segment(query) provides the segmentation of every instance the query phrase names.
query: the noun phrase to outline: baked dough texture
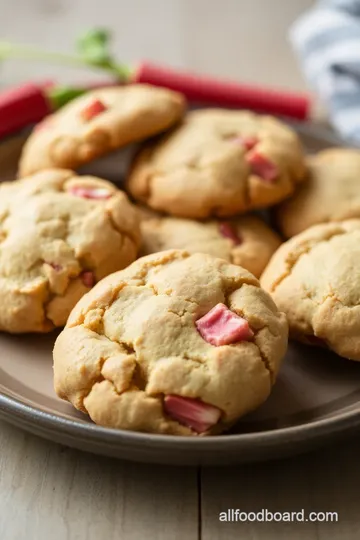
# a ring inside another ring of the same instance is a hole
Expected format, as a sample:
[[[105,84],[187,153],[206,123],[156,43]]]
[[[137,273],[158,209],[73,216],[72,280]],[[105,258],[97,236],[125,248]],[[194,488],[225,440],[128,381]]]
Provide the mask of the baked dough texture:
[[[46,119],[36,127],[25,144],[20,161],[19,170],[20,176],[25,176],[46,168],[57,167],[74,169],[107,153],[131,143],[144,139],[167,129],[180,120],[185,111],[185,99],[181,94],[167,89],[154,87],[150,85],[135,84],[126,86],[103,88],[91,91],[74,100]]]
[[[51,169],[18,181],[5,183],[0,185],[0,301],[2,307],[0,311],[0,330],[14,333],[27,332],[47,332],[58,326],[64,325],[71,310],[84,293],[89,291],[93,284],[114,271],[124,268],[135,259],[140,241],[137,213],[125,194],[110,183],[94,177],[79,177],[69,170]]]
[[[60,397],[69,401],[78,409],[89,414],[93,421],[100,425],[129,430],[180,435],[213,434],[228,428],[243,415],[260,405],[269,395],[287,346],[287,324],[285,316],[279,312],[268,294],[261,289],[256,278],[242,268],[204,254],[189,254],[184,251],[172,250],[141,258],[126,269],[108,276],[83,297],[71,313],[66,327],[58,337],[54,350],[54,367],[55,389]],[[225,316],[248,327],[248,336],[239,341],[217,346],[212,345],[203,337],[198,328],[206,334],[209,311],[215,312],[219,308]],[[167,399],[184,401],[198,407],[217,412],[215,426],[195,431],[166,412]]]
[[[360,249],[360,220],[350,220],[342,222],[317,225],[310,228],[283,244],[274,255],[262,276],[261,284],[272,296],[279,309],[285,312],[289,321],[290,336],[306,343],[324,346],[349,359],[360,360],[360,275],[359,271]]]
[[[226,221],[211,220],[203,222],[172,217],[157,216],[148,217],[147,212],[141,211],[142,222],[141,220],[142,243],[140,254],[145,255],[170,249],[182,249],[192,253],[200,252],[224,259],[237,265],[241,266],[259,278],[271,257],[281,243],[280,238],[259,218],[255,216],[244,216]]]
[[[303,231],[313,225],[330,222],[336,222],[360,217],[360,150],[340,148],[333,148],[321,152],[307,159],[309,172],[307,181],[302,184],[291,198],[280,204],[277,210],[277,219],[280,229],[285,237],[289,238]]]
[[[305,176],[305,161],[299,138],[293,130],[275,118],[246,111],[234,111],[218,109],[204,109],[188,113],[181,125],[168,134],[146,144],[136,157],[128,179],[128,188],[136,200],[145,203],[154,209],[180,217],[205,218],[212,216],[228,216],[254,209],[268,207],[277,203],[293,193],[296,185]]]

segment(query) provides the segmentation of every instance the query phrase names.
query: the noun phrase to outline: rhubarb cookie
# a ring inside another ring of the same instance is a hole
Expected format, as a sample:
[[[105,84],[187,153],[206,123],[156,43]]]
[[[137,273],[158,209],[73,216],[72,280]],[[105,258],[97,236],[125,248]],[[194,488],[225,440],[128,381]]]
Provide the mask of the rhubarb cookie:
[[[120,148],[130,143],[144,139],[165,130],[181,119],[185,109],[185,101],[182,95],[173,91],[148,85],[133,85],[93,90],[74,100],[36,126],[24,147],[20,162],[19,171],[21,177],[49,167],[62,167],[74,169],[113,150]]]
[[[136,258],[140,237],[137,214],[124,193],[108,182],[92,177],[79,177],[69,170],[51,169],[15,182],[3,183],[0,187],[0,324],[0,330],[13,333],[30,332],[47,332],[58,326],[64,325],[71,310],[80,298],[91,289],[94,284],[105,276],[128,265]]]
[[[271,260],[262,277],[262,285],[272,296],[280,310],[285,312],[289,320],[290,334],[294,338],[307,343],[324,346],[349,359],[360,360],[360,275],[359,271],[360,249],[360,220],[350,220],[345,222],[316,225],[296,236],[281,246]]]
[[[183,249],[191,253],[200,252],[224,259],[245,268],[257,277],[261,275],[272,255],[281,243],[280,238],[260,219],[254,216],[245,216],[226,221],[212,221],[202,222],[172,217],[159,217],[144,218],[141,223],[142,241],[141,255],[145,255],[170,249]]]
[[[54,350],[54,371],[55,389],[58,395],[89,415],[96,424],[120,429],[179,435],[215,434],[228,428],[249,411],[259,406],[269,395],[287,346],[287,324],[285,316],[279,312],[268,294],[261,289],[256,278],[242,268],[204,254],[189,254],[183,251],[173,250],[143,257],[124,270],[107,277],[79,302],[70,315],[67,325],[57,339]]]
[[[294,131],[278,120],[269,116],[260,116],[250,112],[215,109],[191,111],[179,127],[160,139],[146,144],[136,158],[128,179],[128,187],[134,198],[157,210],[181,217],[202,218],[213,216],[228,216],[244,212],[250,209],[269,207],[291,195],[297,183],[303,179],[305,171],[304,156],[298,136]]]
[[[360,151],[353,149],[336,148],[326,150],[308,158],[308,164],[309,174],[308,179],[291,198],[280,205],[277,211],[277,218],[279,226],[286,237],[291,237],[316,224],[330,222],[335,222],[353,218],[360,218]]]

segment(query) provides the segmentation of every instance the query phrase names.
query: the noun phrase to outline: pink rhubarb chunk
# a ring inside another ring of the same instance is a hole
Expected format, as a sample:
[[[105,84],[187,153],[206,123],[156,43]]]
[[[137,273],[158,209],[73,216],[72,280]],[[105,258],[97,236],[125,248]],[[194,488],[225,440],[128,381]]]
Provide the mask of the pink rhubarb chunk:
[[[256,151],[252,151],[246,155],[246,162],[250,165],[252,173],[260,177],[264,180],[270,182],[274,181],[278,176],[279,172],[277,166],[267,158],[267,157]]]
[[[253,149],[255,145],[259,142],[257,138],[258,137],[250,136],[237,136],[230,140],[233,140],[231,141],[242,146],[247,150],[249,150]]]
[[[107,108],[99,99],[95,99],[86,106],[81,112],[81,116],[85,121],[89,121],[103,112],[107,110]]]
[[[230,310],[223,304],[219,303],[205,315],[203,317],[196,321],[196,327],[203,339],[214,346],[218,346],[249,340],[254,335],[247,321],[243,318],[237,315]]]
[[[85,286],[89,288],[92,288],[95,283],[95,278],[93,272],[89,271],[83,271],[80,275],[82,281]]]
[[[69,192],[73,195],[84,198],[89,199],[93,199],[102,200],[110,198],[113,195],[110,191],[104,188],[89,188],[78,186],[80,187],[74,187],[70,188]]]
[[[190,398],[186,398],[176,395],[167,395],[164,400],[164,409],[166,413],[180,423],[189,427],[198,433],[202,433],[206,431],[216,424],[219,420],[221,415],[221,409],[203,402],[201,400]]]
[[[235,245],[238,245],[242,243],[242,239],[237,232],[231,223],[227,222],[221,222],[219,225],[219,231],[221,235],[232,240]]]

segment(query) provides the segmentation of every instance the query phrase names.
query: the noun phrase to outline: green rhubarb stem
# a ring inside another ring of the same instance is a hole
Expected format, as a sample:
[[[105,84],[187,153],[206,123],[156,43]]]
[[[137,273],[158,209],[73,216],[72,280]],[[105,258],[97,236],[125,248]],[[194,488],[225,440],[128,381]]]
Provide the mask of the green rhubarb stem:
[[[63,86],[56,86],[50,87],[46,90],[48,100],[50,101],[53,110],[56,110],[62,107],[74,99],[84,94],[88,90],[85,88],[79,88]]]
[[[21,46],[6,42],[0,42],[0,61],[12,58],[30,60],[37,60],[60,63],[76,67],[84,67],[106,71],[120,79],[122,81],[128,81],[131,75],[131,70],[128,66],[109,63],[108,65],[98,65],[89,63],[80,56],[61,53],[50,51],[44,51],[35,47]]]

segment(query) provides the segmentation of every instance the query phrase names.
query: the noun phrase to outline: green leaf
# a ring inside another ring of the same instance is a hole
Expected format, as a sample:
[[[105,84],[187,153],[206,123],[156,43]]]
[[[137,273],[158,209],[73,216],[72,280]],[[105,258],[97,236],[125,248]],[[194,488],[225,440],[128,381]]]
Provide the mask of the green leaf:
[[[96,28],[88,31],[79,38],[77,42],[77,50],[82,58],[83,58],[91,65],[102,67],[111,67],[113,64],[113,60],[109,49],[109,45],[111,40],[111,36],[110,32],[104,29]]]
[[[89,30],[78,38],[76,46],[80,58],[89,65],[105,69],[121,81],[126,81],[130,78],[131,70],[126,65],[118,64],[116,60],[112,55],[110,51],[111,36],[111,32],[105,29],[99,28],[95,28]]]
[[[87,90],[84,88],[77,88],[65,86],[57,86],[48,88],[48,97],[50,100],[54,109],[56,110],[84,93]]]

